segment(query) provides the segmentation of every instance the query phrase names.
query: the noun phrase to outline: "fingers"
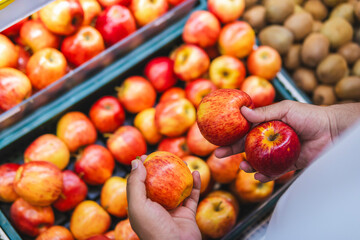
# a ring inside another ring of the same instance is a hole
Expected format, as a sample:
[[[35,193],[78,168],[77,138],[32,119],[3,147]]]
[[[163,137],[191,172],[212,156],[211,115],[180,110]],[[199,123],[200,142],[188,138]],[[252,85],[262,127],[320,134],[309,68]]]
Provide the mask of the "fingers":
[[[248,173],[250,173],[255,172],[255,171],[248,162],[244,160],[244,162],[243,160],[240,164],[240,169]]]
[[[136,208],[137,210],[139,206],[143,206],[147,199],[146,194],[145,180],[146,178],[146,170],[141,160],[134,160],[131,162],[132,168],[132,169],[127,180],[127,199],[129,207],[129,212],[133,212],[136,213]]]
[[[219,158],[223,158],[226,157],[243,152],[244,152],[245,148],[244,146],[245,142],[245,137],[239,141],[232,145],[228,146],[220,147],[215,150],[215,156]]]
[[[198,171],[194,171],[192,174],[193,176],[194,182],[192,191],[189,197],[184,201],[184,205],[183,206],[188,208],[194,213],[194,217],[195,216],[198,203],[200,195],[200,191],[201,185],[200,175]]]

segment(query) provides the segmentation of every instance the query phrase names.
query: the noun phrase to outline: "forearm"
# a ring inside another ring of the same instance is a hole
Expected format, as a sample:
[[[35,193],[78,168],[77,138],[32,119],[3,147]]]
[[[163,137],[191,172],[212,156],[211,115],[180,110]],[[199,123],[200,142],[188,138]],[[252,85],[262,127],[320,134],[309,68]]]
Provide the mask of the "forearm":
[[[340,135],[340,134],[350,126],[354,124],[356,121],[360,119],[360,103],[349,103],[347,104],[340,104],[334,105],[327,107],[327,111],[330,123],[331,134],[333,139]]]

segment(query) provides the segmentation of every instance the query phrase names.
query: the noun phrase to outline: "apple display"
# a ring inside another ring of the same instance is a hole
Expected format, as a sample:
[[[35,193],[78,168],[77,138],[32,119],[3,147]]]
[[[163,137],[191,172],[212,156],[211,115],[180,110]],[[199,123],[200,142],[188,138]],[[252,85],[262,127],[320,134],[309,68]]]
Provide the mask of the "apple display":
[[[271,83],[267,80],[261,77],[257,76],[250,76],[246,78],[241,86],[240,90],[241,90],[247,93],[251,98],[253,102],[255,108],[260,107],[266,106],[272,104],[275,98],[275,89]]]
[[[208,158],[207,163],[211,172],[211,176],[212,176],[214,180],[220,183],[229,183],[233,181],[236,177],[240,169],[239,167],[241,162],[244,160],[242,154],[237,154],[233,155],[223,158],[217,158],[214,153]]]
[[[9,67],[13,68],[17,67],[18,57],[19,57],[18,50],[17,52],[14,44],[9,38],[2,34],[0,34],[0,68]]]
[[[253,104],[249,95],[242,91],[235,89],[220,89],[212,92],[205,97],[203,99],[198,108],[197,115],[197,122],[201,133],[209,142],[218,146],[225,146],[233,144],[245,136],[250,129],[251,125],[242,115],[240,110],[242,106],[244,106],[252,108]]]
[[[14,37],[18,35],[19,35],[20,30],[22,26],[28,19],[28,17],[25,18],[19,21],[7,28],[3,30],[0,34],[2,34],[8,37]]]
[[[177,79],[174,73],[174,61],[167,57],[157,57],[149,61],[145,67],[144,73],[156,90],[158,92],[163,92],[169,89],[175,85],[177,81]]]
[[[210,155],[217,147],[217,146],[207,141],[203,136],[200,131],[197,123],[195,122],[191,128],[189,130],[187,134],[186,141],[188,145],[189,150],[194,154],[202,157]]]
[[[13,163],[7,163],[0,165],[0,201],[3,202],[14,202],[18,197],[18,196],[14,189],[13,184],[16,174],[16,172],[20,166],[19,164]]]
[[[62,226],[52,226],[42,233],[35,239],[38,240],[47,240],[51,239],[56,240],[74,240],[74,239],[70,231],[66,228]]]
[[[184,89],[178,87],[174,87],[165,91],[161,96],[159,102],[167,101],[170,100],[174,100],[182,98],[185,98],[185,93]]]
[[[155,108],[149,108],[144,110],[137,114],[134,120],[134,126],[141,132],[145,139],[148,144],[153,145],[157,144],[162,138],[162,136],[156,126],[155,121]]]
[[[186,156],[182,158],[185,163],[186,161],[188,168],[189,168],[191,172],[198,171],[200,175],[201,182],[201,186],[200,193],[204,193],[207,188],[209,184],[211,179],[211,175],[210,170],[208,166],[205,161],[198,157],[194,156]]]
[[[187,99],[197,108],[203,98],[204,97],[211,92],[217,89],[216,85],[210,81],[206,79],[198,79],[188,83],[185,88],[185,94]]]
[[[127,180],[124,178],[117,176],[113,176],[106,181],[102,188],[101,193],[101,206],[109,213],[114,216],[121,218],[123,218],[127,216],[127,210],[128,206],[127,199],[126,188]]]
[[[119,240],[123,239],[130,240],[139,240],[139,238],[135,232],[133,230],[130,223],[129,219],[127,219],[120,221],[115,227],[115,240]]]
[[[130,8],[135,17],[136,21],[139,26],[143,26],[153,21],[168,11],[168,5],[167,0],[132,0],[130,6]]]
[[[165,138],[159,143],[158,148],[159,151],[164,151],[172,153],[181,158],[182,158],[191,154],[191,153],[187,144],[186,139],[184,136],[179,136],[181,137],[169,138]]]
[[[247,59],[247,66],[250,73],[250,74],[267,79],[268,80],[272,80],[281,69],[282,63],[281,57],[279,53],[274,49],[272,47],[266,46],[260,46],[255,50],[251,53]]]
[[[95,21],[97,17],[101,12],[102,10],[100,5],[98,1],[96,0],[79,0],[79,1],[84,12],[84,17],[82,25],[85,26],[91,25],[92,27],[95,23]]]
[[[209,11],[213,13],[222,23],[227,23],[235,21],[242,16],[243,13],[245,8],[245,0],[208,0],[208,7]]]

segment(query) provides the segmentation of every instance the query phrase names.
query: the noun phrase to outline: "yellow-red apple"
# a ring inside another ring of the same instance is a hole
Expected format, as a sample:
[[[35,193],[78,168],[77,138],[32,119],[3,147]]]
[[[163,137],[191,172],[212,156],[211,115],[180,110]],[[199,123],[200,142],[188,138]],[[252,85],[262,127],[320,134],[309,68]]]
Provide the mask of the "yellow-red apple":
[[[233,181],[236,177],[240,169],[239,166],[240,166],[240,162],[244,160],[242,154],[238,154],[230,156],[223,158],[217,158],[214,153],[208,158],[207,163],[211,172],[211,176],[212,176],[214,180],[220,183],[229,183]]]
[[[104,8],[114,5],[119,5],[128,6],[131,2],[133,0],[97,0]]]
[[[17,67],[18,57],[19,57],[18,50],[17,52],[14,44],[9,38],[2,34],[0,34],[0,68],[9,67],[13,68]]]
[[[123,218],[127,216],[127,209],[128,207],[126,189],[126,184],[127,180],[124,178],[116,176],[113,176],[106,181],[102,188],[101,193],[101,206],[110,214],[120,218]]]
[[[103,235],[105,236],[109,239],[111,240],[115,240],[115,230],[110,230],[112,231],[109,231]]]
[[[132,0],[130,6],[130,8],[135,17],[136,21],[139,26],[143,26],[153,21],[168,11],[168,5],[167,0]]]
[[[231,203],[234,207],[235,208],[236,214],[238,217],[239,209],[239,203],[235,196],[231,193],[226,191],[221,190],[217,190],[208,194],[206,197],[222,197],[224,198]]]
[[[200,131],[198,127],[198,124],[195,122],[191,128],[189,130],[187,134],[186,140],[189,150],[196,155],[204,157],[205,156],[207,156],[213,152],[217,147],[217,146],[207,141],[203,136]]]
[[[140,130],[146,141],[148,143],[152,145],[156,144],[161,140],[162,136],[156,126],[155,121],[155,108],[149,108],[144,110],[137,114],[134,120],[134,126],[138,129]]]
[[[14,189],[13,184],[15,178],[16,172],[20,166],[19,164],[13,163],[6,163],[0,166],[0,201],[5,202],[11,202],[15,201],[18,197],[18,196]]]
[[[272,47],[266,46],[260,46],[255,50],[251,53],[247,59],[247,66],[250,74],[267,79],[268,80],[272,80],[281,69],[282,62],[280,54],[274,49]]]
[[[49,239],[58,240],[72,240],[74,239],[70,231],[66,228],[62,226],[53,226],[49,228],[44,232],[42,233],[35,239],[38,240],[51,240]]]
[[[255,76],[248,76],[244,81],[240,89],[248,94],[251,98],[253,102],[255,108],[257,107],[261,107],[266,106],[272,104],[275,98],[275,89],[271,83],[266,79],[261,77]]]
[[[245,7],[245,0],[208,0],[208,7],[209,11],[213,13],[222,23],[227,23],[235,21],[243,14]]]
[[[163,101],[174,100],[182,98],[185,98],[185,93],[184,89],[178,87],[174,87],[165,91],[161,96],[159,101],[161,102]]]
[[[211,176],[210,170],[208,166],[205,161],[198,157],[194,156],[186,156],[182,158],[187,164],[187,165],[191,172],[198,171],[200,175],[201,183],[201,188],[200,193],[203,193],[207,188],[210,182]]]
[[[90,25],[94,25],[97,17],[101,12],[102,10],[100,5],[98,1],[96,0],[79,0],[80,3],[84,12],[84,17],[82,25],[85,26]]]
[[[175,6],[180,4],[185,1],[187,0],[167,0],[167,2],[171,5]]]
[[[139,240],[139,238],[135,232],[133,230],[130,224],[130,223],[129,219],[126,219],[121,221],[116,225],[115,230],[115,240]]]
[[[187,144],[186,139],[184,136],[179,136],[181,137],[170,138],[166,138],[161,141],[158,146],[158,150],[160,151],[164,151],[172,153],[181,158],[182,158],[191,154],[191,153]]]
[[[210,81],[206,79],[198,79],[196,80],[188,83],[185,88],[185,94],[187,99],[197,108],[201,101],[203,97],[204,97],[211,92],[217,89],[216,85]]]
[[[168,57],[156,57],[148,62],[145,67],[144,73],[145,75],[153,85],[157,92],[163,92],[167,90],[176,84],[177,80],[177,79],[174,73],[174,62]]]

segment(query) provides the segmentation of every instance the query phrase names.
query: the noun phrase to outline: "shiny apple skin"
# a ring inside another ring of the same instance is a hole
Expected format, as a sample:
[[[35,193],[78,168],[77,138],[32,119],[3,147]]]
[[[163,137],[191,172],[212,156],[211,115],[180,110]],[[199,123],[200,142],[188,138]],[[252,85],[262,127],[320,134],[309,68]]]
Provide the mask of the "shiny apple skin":
[[[7,28],[1,32],[0,33],[6,35],[8,37],[13,37],[19,35],[20,30],[22,26],[28,19],[27,17],[19,21],[11,26]]]
[[[117,98],[112,96],[103,96],[93,104],[90,110],[89,115],[91,120],[94,124],[97,130],[103,133],[112,133],[117,129],[124,124],[126,114],[121,104]]]
[[[170,100],[174,100],[182,98],[185,98],[185,93],[184,89],[178,87],[174,87],[165,91],[161,96],[159,102],[167,101]]]
[[[137,27],[136,26],[135,20],[132,14],[129,9],[123,6],[119,5],[114,5],[105,9],[98,17],[96,21],[95,27],[101,34],[107,46],[111,46],[123,39],[132,33],[136,31]]]
[[[9,67],[13,68],[17,67],[18,56],[18,52],[16,50],[14,43],[13,44],[9,38],[2,34],[0,34],[0,47],[1,45],[0,52],[0,68]]]
[[[235,196],[231,193],[223,190],[215,190],[217,191],[210,192],[206,197],[222,197],[224,198],[228,201],[234,206],[236,213],[237,217],[238,216],[239,210],[239,203]]]
[[[244,106],[252,108],[253,104],[250,96],[241,90],[233,89],[220,89],[210,93],[205,97],[203,99],[198,108],[197,115],[197,122],[202,135],[211,143],[218,146],[225,146],[230,145],[236,142],[246,135],[246,133],[250,130],[251,124],[241,115],[240,108]]]
[[[203,98],[204,97],[211,92],[217,89],[216,85],[210,81],[206,79],[198,79],[188,83],[185,88],[185,94],[187,99],[197,108]]]
[[[105,236],[110,240],[115,240],[115,230],[112,230],[107,232],[103,235]]]
[[[170,5],[176,6],[186,1],[187,0],[167,0]]]
[[[53,207],[62,212],[68,211],[74,208],[87,197],[88,190],[87,186],[83,180],[78,177],[75,173],[69,170],[65,170],[62,174],[63,180],[63,186],[62,191],[58,199],[53,203]]]
[[[194,124],[189,130],[187,134],[186,140],[189,150],[194,154],[198,156],[202,156],[202,157],[210,155],[217,147],[217,146],[207,141],[203,136],[200,131],[196,122]]]
[[[109,238],[103,235],[97,235],[93,236],[89,238],[85,239],[88,240],[109,240]]]
[[[24,47],[17,45],[16,44],[16,48],[18,52],[19,56],[18,58],[17,69],[26,74],[26,67],[31,55],[30,54],[29,52],[24,49]]]
[[[109,213],[117,217],[122,218],[126,217],[128,213],[127,214],[128,204],[127,199],[126,188],[127,180],[124,178],[116,176],[113,176],[106,181],[102,188],[101,193],[100,199],[101,201],[101,206]]]
[[[13,187],[13,183],[15,178],[16,172],[20,166],[20,164],[12,163],[7,163],[0,165],[0,201],[3,202],[13,202],[19,197],[15,191]]]
[[[162,138],[162,136],[156,126],[155,121],[155,108],[149,108],[144,110],[137,114],[134,120],[134,126],[141,132],[145,139],[148,144],[154,145],[158,143]]]
[[[143,26],[153,21],[168,11],[168,5],[167,0],[132,0],[130,6],[129,6],[132,12],[133,13],[137,23],[139,26]]]
[[[249,72],[253,75],[255,75],[264,78],[268,80],[272,80],[281,69],[282,63],[281,57],[279,53],[274,49],[268,46],[260,46],[249,55],[247,59],[247,65]]]
[[[37,240],[74,240],[74,239],[70,231],[66,228],[62,226],[52,226],[44,232],[39,235],[36,239]]]
[[[204,193],[206,190],[209,184],[211,179],[211,175],[210,170],[208,166],[205,161],[198,157],[194,156],[186,156],[182,158],[184,162],[186,162],[187,165],[191,172],[192,174],[194,171],[198,171],[200,175],[201,185],[200,193]]]
[[[130,223],[129,219],[126,219],[121,221],[116,225],[115,230],[115,240],[139,240],[139,238],[132,228]]]
[[[10,218],[13,225],[20,232],[29,236],[34,237],[45,231],[54,224],[55,219],[53,211],[50,206],[44,207],[37,207],[31,205],[22,198],[18,198],[12,205],[10,209]]]
[[[174,61],[167,57],[157,57],[148,62],[147,64],[144,71],[145,75],[153,85],[157,92],[163,92],[169,89],[174,86],[177,82],[177,79],[173,71]]]
[[[94,24],[97,17],[102,11],[101,7],[98,1],[96,0],[79,0],[80,3],[84,12],[84,19],[82,25],[85,26],[91,25],[92,26]]]
[[[118,3],[118,5],[129,6],[132,0],[97,0],[101,5],[102,6],[105,8],[113,5],[117,5]]]
[[[248,134],[245,141],[245,150],[248,163],[257,171],[268,176],[278,176],[284,174],[291,167],[295,164],[300,154],[301,146],[299,139],[295,131],[288,125],[281,121],[269,121],[261,124],[252,129]],[[270,139],[272,135],[277,135],[274,140]]]
[[[164,151],[172,153],[181,158],[182,158],[191,154],[186,141],[186,138],[183,136],[179,137],[171,138],[166,138],[161,141],[158,146],[158,150],[160,151]]]
[[[242,16],[243,13],[245,9],[245,0],[208,0],[208,7],[209,11],[213,13],[222,23],[229,23],[235,21]]]
[[[247,93],[251,98],[254,104],[254,108],[266,106],[272,104],[275,98],[275,89],[271,83],[267,80],[263,78],[256,76],[250,76],[246,78],[241,86],[240,90],[241,90]]]

